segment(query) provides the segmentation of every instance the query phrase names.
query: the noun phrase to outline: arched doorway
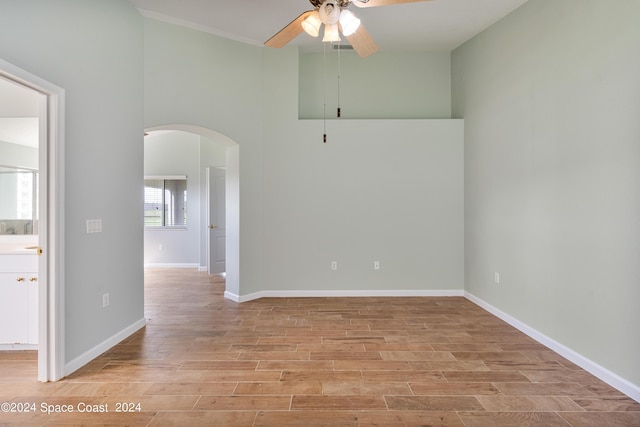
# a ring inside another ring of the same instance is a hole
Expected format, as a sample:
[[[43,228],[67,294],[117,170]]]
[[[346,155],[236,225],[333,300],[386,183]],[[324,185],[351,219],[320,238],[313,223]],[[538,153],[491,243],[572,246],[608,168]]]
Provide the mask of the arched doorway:
[[[232,294],[237,294],[239,289],[239,159],[239,145],[230,138],[216,131],[206,128],[192,125],[176,124],[149,127],[145,131],[150,137],[163,132],[182,132],[201,137],[201,142],[215,145],[218,149],[222,148],[224,152],[224,164],[221,168],[220,161],[211,165],[205,161],[200,163],[200,169],[199,173],[202,177],[202,184],[209,180],[210,175],[205,172],[205,168],[220,169],[224,170],[224,180],[225,206],[224,210],[225,224],[225,238],[224,249],[226,261],[225,271],[226,275],[226,290]],[[216,231],[209,228],[210,222],[203,202],[199,221],[198,222],[198,229],[203,242]],[[211,241],[201,247],[200,265],[203,265],[203,254],[209,250],[216,241]],[[204,201],[205,195],[204,184],[199,191]],[[176,173],[175,169],[169,172]]]

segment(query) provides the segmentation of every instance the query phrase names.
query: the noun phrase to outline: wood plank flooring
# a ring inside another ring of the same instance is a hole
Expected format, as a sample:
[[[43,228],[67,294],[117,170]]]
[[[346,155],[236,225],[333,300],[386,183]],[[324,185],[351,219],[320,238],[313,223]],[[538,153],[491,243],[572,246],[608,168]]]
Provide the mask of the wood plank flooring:
[[[36,354],[32,352],[4,352],[0,354],[0,400],[16,408],[27,403],[36,410],[24,413],[0,412],[0,425],[31,425],[232,426],[594,426],[640,426],[639,404],[463,298],[267,298],[240,304],[223,299],[224,278],[184,269],[149,269],[145,273],[146,327],[61,382],[43,384],[36,382]],[[118,403],[131,412],[115,412]],[[78,412],[86,408],[110,412]],[[72,413],[59,412],[69,404]]]

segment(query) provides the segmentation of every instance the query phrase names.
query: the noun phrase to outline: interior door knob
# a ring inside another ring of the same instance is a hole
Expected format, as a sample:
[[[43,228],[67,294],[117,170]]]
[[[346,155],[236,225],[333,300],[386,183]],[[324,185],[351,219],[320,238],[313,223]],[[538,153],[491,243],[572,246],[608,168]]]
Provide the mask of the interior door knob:
[[[212,224],[210,226],[209,224],[209,229],[213,229],[217,228],[217,226]]]

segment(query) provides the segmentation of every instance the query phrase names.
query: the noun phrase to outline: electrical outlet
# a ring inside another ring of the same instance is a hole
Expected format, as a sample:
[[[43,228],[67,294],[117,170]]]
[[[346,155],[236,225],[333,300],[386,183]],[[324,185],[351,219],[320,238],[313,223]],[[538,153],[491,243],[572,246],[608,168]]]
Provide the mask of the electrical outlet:
[[[106,308],[110,303],[109,293],[104,293],[102,296],[102,304],[103,308]]]
[[[332,261],[331,264],[331,270],[333,270],[334,271],[338,269],[337,262],[338,261]]]
[[[380,262],[378,261],[374,261],[374,270],[380,270]]]
[[[500,282],[500,273],[498,272],[494,272],[494,282],[495,284],[499,284]]]

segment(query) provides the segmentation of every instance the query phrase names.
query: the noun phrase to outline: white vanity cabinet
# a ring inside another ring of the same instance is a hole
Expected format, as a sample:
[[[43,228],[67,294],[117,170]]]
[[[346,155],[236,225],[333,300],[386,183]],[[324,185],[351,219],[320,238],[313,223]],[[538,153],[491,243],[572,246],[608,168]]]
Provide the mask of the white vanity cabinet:
[[[0,254],[0,350],[15,349],[29,349],[38,343],[38,256],[34,254],[5,254]]]

